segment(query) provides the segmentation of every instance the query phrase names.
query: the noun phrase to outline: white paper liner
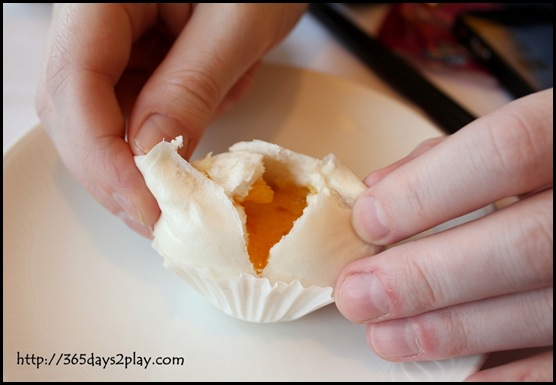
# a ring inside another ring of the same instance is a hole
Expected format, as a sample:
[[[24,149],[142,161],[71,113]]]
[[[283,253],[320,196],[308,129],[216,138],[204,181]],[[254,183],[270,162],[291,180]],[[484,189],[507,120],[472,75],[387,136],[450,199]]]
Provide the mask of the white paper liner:
[[[316,310],[333,302],[333,287],[304,287],[296,280],[289,284],[282,282],[277,282],[272,286],[267,278],[259,278],[247,273],[242,274],[236,277],[214,278],[208,268],[200,268],[190,265],[176,263],[168,258],[164,258],[164,266],[180,277],[217,307],[230,316],[249,322],[268,323],[290,321],[300,318]]]

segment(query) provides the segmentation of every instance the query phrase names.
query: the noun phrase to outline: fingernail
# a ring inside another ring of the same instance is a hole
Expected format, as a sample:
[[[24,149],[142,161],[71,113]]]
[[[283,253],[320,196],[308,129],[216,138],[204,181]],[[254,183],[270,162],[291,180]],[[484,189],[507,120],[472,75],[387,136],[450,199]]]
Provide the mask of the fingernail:
[[[137,207],[129,198],[118,192],[114,192],[112,195],[113,198],[127,214],[137,222],[144,225],[143,217],[142,217],[141,213]]]
[[[408,319],[401,319],[372,324],[370,331],[370,342],[375,352],[380,356],[387,359],[406,358],[417,356],[422,352],[416,336],[415,329],[412,321]]]
[[[375,198],[371,196],[365,196],[363,195],[356,200],[353,209],[353,226],[358,235],[365,241],[371,243],[379,241],[390,233],[390,229],[387,225],[385,216],[381,206]]]
[[[171,117],[160,114],[153,114],[144,122],[135,139],[135,147],[144,154],[148,153],[153,147],[162,141],[171,141],[180,135],[184,135],[185,129],[177,120]],[[181,154],[179,155],[185,156],[187,149],[187,138],[184,136],[184,146],[177,151]]]
[[[364,178],[363,181],[367,186],[372,186],[377,183],[381,180],[388,174],[389,170],[388,168],[383,168],[385,169],[378,170],[371,173]]]
[[[376,276],[371,273],[357,273],[348,275],[339,289],[338,300],[340,306],[343,314],[349,319],[356,322],[365,322],[378,319],[385,316],[389,313],[389,306],[384,288]]]
[[[149,239],[153,239],[153,228],[149,226],[146,226],[141,223],[137,222],[138,221],[123,210],[116,215],[126,223],[126,225],[135,231],[139,234]]]

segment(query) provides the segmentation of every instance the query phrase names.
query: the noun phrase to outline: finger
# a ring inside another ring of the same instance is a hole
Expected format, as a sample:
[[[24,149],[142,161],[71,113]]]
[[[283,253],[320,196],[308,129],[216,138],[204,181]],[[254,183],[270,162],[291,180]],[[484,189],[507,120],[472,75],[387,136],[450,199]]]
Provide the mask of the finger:
[[[445,307],[495,296],[552,286],[553,272],[553,190],[547,190],[487,216],[431,236],[395,246],[379,254],[350,264],[340,274],[336,289],[336,304],[345,317],[355,322],[366,322],[406,317]]]
[[[183,135],[185,145],[180,151],[181,155],[188,158],[200,139],[203,131],[230,90],[258,60],[262,55],[284,37],[301,14],[303,7],[284,4],[263,4],[232,3],[228,4],[203,4],[197,5],[187,25],[178,37],[174,46],[146,84],[137,99],[130,121],[129,139],[135,154],[143,154],[163,139],[170,140],[179,135]]]
[[[370,174],[364,178],[364,182],[367,186],[371,186],[377,183],[393,171],[423,154],[435,146],[439,143],[447,138],[444,136],[442,137],[431,138],[421,143],[409,154],[405,157],[399,160],[394,163],[383,168],[375,171]]]
[[[143,181],[141,174],[135,166],[130,148],[124,139],[125,133],[124,119],[114,92],[114,87],[126,65],[132,42],[138,36],[155,21],[155,17],[149,18],[151,6],[129,6],[114,4],[70,4],[60,9],[58,27],[54,34],[53,42],[37,98],[37,108],[39,115],[65,163],[77,179],[106,207],[114,213],[122,217],[143,235],[149,235],[151,226],[158,216],[158,206]]]
[[[469,382],[553,382],[553,351],[551,351],[529,357],[500,366],[483,370],[472,375],[465,380]]]
[[[543,347],[536,347],[519,349],[507,350],[496,352],[489,353],[485,359],[479,370],[485,370],[510,363],[516,361],[551,351],[553,350],[553,346],[545,346]]]
[[[259,60],[250,68],[241,77],[228,92],[224,99],[218,107],[213,119],[218,118],[229,110],[240,100],[246,95],[251,88],[254,78],[260,67],[261,61]]]
[[[553,174],[552,89],[517,100],[494,113],[472,123],[420,156],[393,171],[363,192],[354,205],[353,214],[353,226],[361,238],[371,243],[390,244],[421,232],[448,220],[476,210],[500,199],[529,192],[552,182]]]
[[[553,315],[552,309],[553,297],[553,288],[543,289],[493,298],[438,310],[412,317],[370,324],[367,328],[367,339],[370,346],[376,354],[387,360],[398,361],[415,361],[444,359],[487,352],[536,347],[552,345]]]

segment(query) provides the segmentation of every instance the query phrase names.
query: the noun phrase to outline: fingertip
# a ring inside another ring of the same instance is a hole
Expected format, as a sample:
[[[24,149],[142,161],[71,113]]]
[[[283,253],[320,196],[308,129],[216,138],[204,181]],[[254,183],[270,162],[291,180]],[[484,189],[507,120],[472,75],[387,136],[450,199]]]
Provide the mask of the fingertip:
[[[156,200],[145,183],[143,176],[135,164],[129,144],[121,138],[110,138],[109,140],[95,141],[94,147],[96,151],[91,150],[92,154],[85,165],[89,176],[87,184],[88,188],[93,191],[95,196],[99,202],[109,209],[111,213],[120,217],[133,229],[142,235],[148,237],[160,215],[160,210]]]
[[[366,242],[381,245],[385,244],[384,238],[386,238],[390,233],[390,229],[387,223],[387,219],[383,209],[379,201],[371,195],[364,193],[356,199],[353,207],[352,220],[352,224],[355,231],[360,238]]]
[[[418,359],[423,354],[423,350],[416,332],[414,322],[409,318],[403,319],[396,319],[369,325],[367,329],[367,343],[375,353],[386,360],[395,361],[409,361]]]
[[[421,143],[412,151],[408,155],[389,165],[383,168],[374,171],[365,177],[363,181],[368,187],[372,186],[376,184],[382,180],[388,175],[399,168],[410,162],[421,155],[425,153],[447,138],[446,136],[442,136],[428,139]]]
[[[139,222],[124,211],[120,211],[117,215],[126,225],[140,235],[148,239],[153,239],[153,233],[154,229],[153,226],[148,226]]]
[[[114,213],[121,219],[133,230],[139,234],[149,239],[153,238],[154,225],[160,216],[160,210],[156,201],[146,186],[141,186],[133,191],[127,191],[128,195],[118,191],[112,192],[112,198],[118,206],[118,210]]]
[[[160,212],[156,201],[148,191],[145,195],[141,189],[133,195],[136,199],[140,203],[136,205],[132,200],[122,193],[117,191],[107,192],[113,188],[109,186],[101,187],[104,183],[98,179],[95,183],[87,183],[86,186],[93,197],[113,215],[118,217],[130,228],[142,236],[152,240],[153,237],[154,225],[159,216]]]
[[[177,151],[182,157],[186,158],[188,154],[188,136],[184,127],[177,119],[166,115],[156,113],[149,116],[140,127],[134,138],[130,138],[132,151],[136,155],[145,155],[156,145],[162,141],[170,141],[181,135],[183,138],[184,145]]]
[[[336,302],[338,308],[344,317],[354,322],[361,323],[373,321],[383,318],[389,314],[389,304],[384,287],[376,275],[372,273],[363,271],[355,271],[348,273],[339,279]]]
[[[384,178],[391,171],[389,167],[378,170],[377,170],[367,175],[363,180],[364,183],[369,187],[374,185]]]

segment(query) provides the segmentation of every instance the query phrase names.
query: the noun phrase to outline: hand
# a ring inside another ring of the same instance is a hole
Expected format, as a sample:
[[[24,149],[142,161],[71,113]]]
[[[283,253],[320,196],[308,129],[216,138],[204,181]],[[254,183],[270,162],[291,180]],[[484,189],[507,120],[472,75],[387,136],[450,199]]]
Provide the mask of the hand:
[[[169,140],[183,134],[185,143],[181,153],[186,158],[190,156],[209,122],[241,97],[246,90],[260,57],[283,39],[305,10],[305,4],[98,4],[66,4],[55,8],[46,61],[36,100],[38,114],[67,167],[97,200],[142,235],[149,237],[160,213],[157,203],[147,188],[133,160],[133,155],[144,154],[163,139]]]
[[[338,279],[336,290],[338,309],[351,321],[367,324],[367,341],[373,351],[385,359],[393,361],[437,360],[466,355],[536,347],[548,347],[546,353],[476,373],[469,380],[482,381],[553,380],[553,92],[551,88],[513,102],[494,113],[479,119],[448,138],[429,141],[407,157],[391,166],[371,174],[365,180],[368,188],[356,201],[353,211],[353,226],[362,239],[381,245],[391,245],[444,222],[509,197],[519,197],[509,205],[482,218],[415,241],[402,242],[375,256],[358,261],[346,267]]]

